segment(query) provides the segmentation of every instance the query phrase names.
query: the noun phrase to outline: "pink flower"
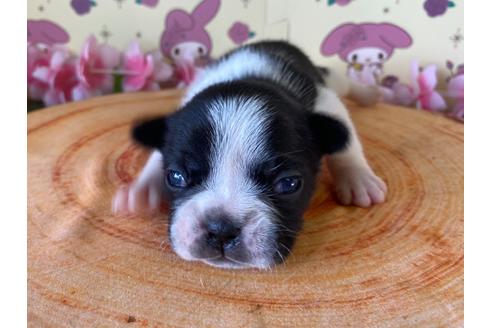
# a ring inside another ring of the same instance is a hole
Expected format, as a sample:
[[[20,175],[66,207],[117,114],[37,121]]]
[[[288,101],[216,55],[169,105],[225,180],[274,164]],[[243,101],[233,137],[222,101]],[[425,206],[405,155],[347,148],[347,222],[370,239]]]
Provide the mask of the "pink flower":
[[[77,70],[77,75],[80,80],[87,89],[94,91],[98,90],[103,93],[110,93],[113,89],[114,79],[112,70],[119,65],[120,59],[119,51],[105,44],[98,44],[96,39],[92,34],[86,41],[83,46],[81,55],[76,64]]]
[[[37,99],[42,99],[47,106],[65,102],[72,99],[71,90],[78,82],[75,72],[75,67],[73,64],[73,60],[69,60],[70,55],[66,49],[62,48],[52,48],[47,50],[50,55],[49,62],[45,62],[44,59],[32,67],[32,72],[31,76],[32,80],[31,85],[42,85],[43,89],[38,89],[39,93],[36,95]]]
[[[45,67],[49,67],[52,53],[51,48],[41,48],[35,45],[28,45],[27,50],[27,77],[28,95],[30,99],[37,100],[42,100],[44,93],[48,90],[48,86],[47,82],[38,79],[34,77],[34,71],[40,68]]]
[[[170,65],[164,63],[162,55],[158,51],[145,55],[141,50],[139,44],[135,41],[128,48],[124,55],[123,70],[124,77],[123,80],[123,90],[126,91],[151,90],[160,90],[158,83],[168,80],[172,75],[172,69]]]
[[[30,48],[31,57],[28,61],[28,85],[31,98],[41,100],[48,106],[76,100],[81,100],[100,93],[96,91],[92,91],[85,87],[78,79],[77,74],[76,59],[72,57],[66,48],[57,47],[42,49],[43,54],[36,53],[36,50]]]
[[[420,72],[418,64],[415,60],[412,64],[411,73],[412,78],[411,85],[412,94],[415,95],[417,108],[421,108],[430,111],[440,111],[446,108],[446,104],[443,98],[435,89],[437,84],[436,69],[437,69],[435,65],[430,65],[426,67]]]
[[[154,69],[152,73],[151,79],[155,82],[163,82],[167,81],[171,79],[174,73],[173,68],[170,64],[166,63],[161,51],[156,50],[152,52],[151,51],[150,56],[152,57],[154,65]]]
[[[247,41],[247,40],[255,35],[254,32],[251,32],[248,25],[245,24],[240,22],[235,22],[230,28],[228,31],[228,35],[233,42],[238,45],[239,45]]]
[[[460,74],[453,77],[449,80],[448,85],[448,93],[447,93],[449,97],[455,100],[455,103],[449,115],[459,120],[464,121],[464,74]]]
[[[45,105],[49,106],[75,100],[73,90],[79,85],[79,81],[77,78],[76,70],[75,59],[70,59],[61,63],[57,69],[52,71],[48,79],[50,87],[46,93],[43,98]]]

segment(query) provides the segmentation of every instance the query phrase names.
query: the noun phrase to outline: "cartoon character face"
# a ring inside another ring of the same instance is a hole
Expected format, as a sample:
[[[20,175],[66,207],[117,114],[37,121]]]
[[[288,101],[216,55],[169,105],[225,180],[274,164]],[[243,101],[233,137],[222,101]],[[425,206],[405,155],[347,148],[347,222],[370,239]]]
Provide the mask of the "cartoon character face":
[[[388,23],[366,23],[358,24],[348,23],[338,27],[325,37],[321,45],[321,53],[326,56],[337,55],[343,60],[349,63],[356,63],[360,64],[371,63],[382,63],[389,59],[396,48],[404,48],[409,47],[412,43],[412,38],[407,32],[398,26]]]
[[[176,44],[175,46],[170,49],[170,57],[176,62],[189,60],[194,62],[200,59],[207,57],[209,53],[207,46],[201,43],[193,41],[187,41],[189,42],[184,42]]]
[[[375,47],[364,47],[362,48],[356,49],[348,53],[346,57],[345,61],[354,64],[362,64],[360,65],[369,64],[382,63],[386,61],[388,57],[388,53],[383,49]]]

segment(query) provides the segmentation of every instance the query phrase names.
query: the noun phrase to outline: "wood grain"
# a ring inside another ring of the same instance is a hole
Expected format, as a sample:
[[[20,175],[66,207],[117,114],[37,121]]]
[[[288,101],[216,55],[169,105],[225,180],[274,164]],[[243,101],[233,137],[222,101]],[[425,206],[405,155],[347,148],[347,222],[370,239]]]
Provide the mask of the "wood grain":
[[[97,98],[28,114],[28,322],[31,327],[323,327],[463,327],[463,126],[445,118],[419,111],[382,105],[374,109],[350,107],[369,159],[375,170],[389,185],[389,196],[386,203],[369,209],[339,206],[334,201],[327,172],[321,176],[316,194],[306,215],[305,226],[292,255],[285,264],[267,272],[253,270],[233,271],[217,269],[202,264],[185,262],[173,253],[168,243],[166,220],[161,217],[116,217],[110,214],[110,200],[117,186],[133,179],[149,155],[129,141],[129,126],[135,119],[172,111],[178,104],[179,92],[167,91],[158,93],[128,94]]]

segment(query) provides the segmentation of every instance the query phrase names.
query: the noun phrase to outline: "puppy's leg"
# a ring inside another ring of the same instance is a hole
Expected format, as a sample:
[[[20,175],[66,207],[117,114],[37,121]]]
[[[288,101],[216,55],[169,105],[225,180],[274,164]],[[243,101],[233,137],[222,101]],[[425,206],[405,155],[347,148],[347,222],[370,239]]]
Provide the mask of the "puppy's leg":
[[[379,177],[374,174],[365,157],[354,126],[353,125],[348,112],[344,105],[333,91],[325,87],[318,87],[318,96],[315,106],[315,111],[329,115],[342,121],[347,127],[350,134],[349,143],[344,151],[328,156],[328,167],[333,177],[336,195],[341,203],[345,205],[353,204],[362,207],[367,207],[373,204],[384,202],[387,189],[386,185]]]
[[[119,189],[113,199],[112,206],[113,213],[133,213],[141,211],[154,211],[158,209],[162,198],[162,191],[164,174],[162,168],[163,155],[158,151],[153,151],[146,163],[142,171],[136,180],[130,184]]]

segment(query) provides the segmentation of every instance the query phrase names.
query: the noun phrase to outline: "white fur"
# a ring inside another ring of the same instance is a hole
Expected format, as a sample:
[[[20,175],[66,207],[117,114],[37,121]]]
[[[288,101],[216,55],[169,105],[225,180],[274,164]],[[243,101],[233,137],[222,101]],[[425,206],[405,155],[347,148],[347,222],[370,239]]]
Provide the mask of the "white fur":
[[[160,204],[162,196],[162,185],[164,177],[163,175],[162,166],[163,157],[160,151],[155,150],[149,157],[142,171],[134,183],[119,190],[113,200],[112,207],[114,213],[132,213],[143,210],[148,210],[152,211],[157,210]]]
[[[196,79],[190,86],[183,100],[184,105],[197,94],[212,85],[224,82],[238,80],[246,76],[267,77],[295,92],[302,93],[301,87],[296,85],[296,81],[288,78],[294,73],[284,69],[280,63],[260,53],[257,53],[249,49],[242,49],[235,52],[225,59],[220,60],[218,63],[214,64],[199,72]]]
[[[212,85],[224,82],[237,80],[247,75],[266,76],[272,76],[274,73],[274,63],[268,58],[262,55],[245,49],[236,52],[226,59],[221,60],[219,63],[213,64],[200,72],[193,83],[189,87],[183,101],[183,105],[197,94]]]
[[[345,150],[328,157],[328,166],[334,179],[335,185],[335,190],[340,201],[344,204],[354,204],[363,207],[367,207],[373,204],[381,203],[385,200],[385,196],[387,189],[385,184],[379,177],[375,175],[368,163],[364,155],[362,146],[358,138],[357,133],[348,112],[346,108],[334,92],[328,88],[320,86],[318,89],[318,96],[315,105],[315,111],[321,113],[340,119],[346,125],[350,132],[349,143]]]

